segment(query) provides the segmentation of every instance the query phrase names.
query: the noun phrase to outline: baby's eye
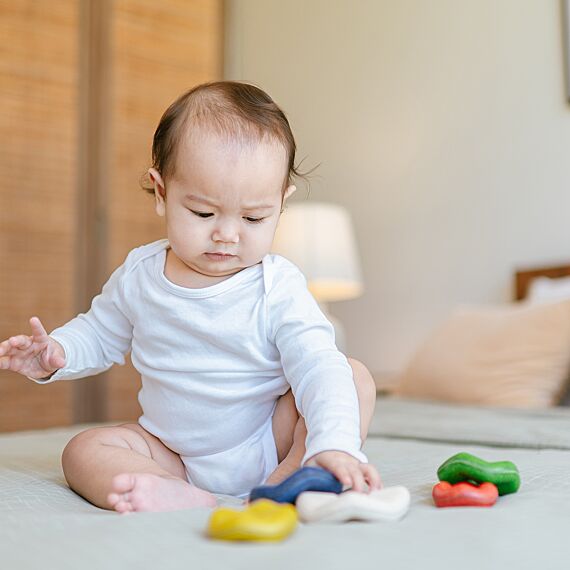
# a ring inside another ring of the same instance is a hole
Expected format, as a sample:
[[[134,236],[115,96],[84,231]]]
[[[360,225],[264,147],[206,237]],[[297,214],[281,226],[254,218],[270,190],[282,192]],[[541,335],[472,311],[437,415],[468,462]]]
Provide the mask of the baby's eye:
[[[244,217],[245,220],[251,223],[258,223],[262,222],[265,218]]]
[[[208,218],[214,215],[213,214],[213,213],[200,212],[198,211],[190,210],[192,213],[201,218]]]

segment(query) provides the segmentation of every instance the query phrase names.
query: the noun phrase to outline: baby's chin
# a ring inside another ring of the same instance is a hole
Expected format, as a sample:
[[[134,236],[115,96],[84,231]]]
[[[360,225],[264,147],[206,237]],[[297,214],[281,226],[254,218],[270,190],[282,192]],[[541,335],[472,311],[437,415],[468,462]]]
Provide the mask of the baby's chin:
[[[209,267],[201,268],[194,268],[194,270],[198,272],[207,277],[218,278],[225,277],[229,277],[233,275],[238,273],[243,270],[254,265],[256,265],[261,262],[259,261],[249,264],[245,264],[228,268],[207,268]]]
[[[249,266],[240,262],[238,263],[229,263],[221,261],[223,262],[213,262],[197,265],[190,266],[194,271],[206,277],[216,278],[229,277],[241,271]]]

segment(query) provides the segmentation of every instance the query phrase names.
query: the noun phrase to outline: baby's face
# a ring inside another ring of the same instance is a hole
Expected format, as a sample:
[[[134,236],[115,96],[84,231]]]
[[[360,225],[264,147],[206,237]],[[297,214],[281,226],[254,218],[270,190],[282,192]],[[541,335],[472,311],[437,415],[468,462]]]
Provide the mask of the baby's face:
[[[174,175],[166,185],[166,201],[157,196],[157,213],[166,217],[167,234],[172,252],[189,271],[217,278],[230,275],[258,263],[270,250],[281,211],[283,183],[287,168],[286,150],[280,145],[273,142],[242,144],[228,141],[216,135],[203,135],[198,138],[188,138],[181,145]],[[290,187],[284,196],[290,195],[296,188]]]

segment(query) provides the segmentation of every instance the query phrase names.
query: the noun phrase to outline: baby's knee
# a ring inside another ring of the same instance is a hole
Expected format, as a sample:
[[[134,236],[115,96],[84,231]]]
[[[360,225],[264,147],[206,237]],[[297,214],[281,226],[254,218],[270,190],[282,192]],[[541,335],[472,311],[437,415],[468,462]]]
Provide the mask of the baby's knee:
[[[90,447],[90,445],[101,437],[101,431],[106,428],[99,427],[97,428],[91,428],[81,432],[74,436],[67,444],[62,453],[62,463],[64,468],[79,457]]]
[[[141,453],[148,454],[148,447],[141,436],[133,430],[127,429],[126,424],[123,426],[106,426],[91,428],[81,432],[74,436],[68,443],[64,449],[62,455],[62,464],[64,472],[69,468],[79,463],[82,463],[86,455],[91,456],[97,446],[104,445],[118,447],[128,448],[140,450]]]
[[[354,381],[360,401],[375,402],[376,398],[376,386],[373,377],[365,365],[358,360],[352,358],[348,358],[348,361],[352,368]]]

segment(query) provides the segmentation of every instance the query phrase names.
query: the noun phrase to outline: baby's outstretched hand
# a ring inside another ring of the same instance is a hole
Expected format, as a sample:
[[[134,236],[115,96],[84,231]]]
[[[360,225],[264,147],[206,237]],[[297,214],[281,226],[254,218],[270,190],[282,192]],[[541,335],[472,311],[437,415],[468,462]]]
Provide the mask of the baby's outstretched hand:
[[[32,335],[20,335],[14,336],[0,343],[0,369],[10,370],[37,379],[44,378],[51,375],[57,370],[65,366],[65,352],[62,346],[48,335],[39,318],[33,316],[30,321]]]
[[[362,463],[352,456],[347,453],[339,451],[324,451],[313,456],[304,464],[307,466],[316,466],[324,468],[334,474],[345,487],[351,487],[354,491],[361,492],[365,491],[365,483],[369,485],[369,490],[374,490],[382,488],[381,478],[376,468],[370,464]]]

